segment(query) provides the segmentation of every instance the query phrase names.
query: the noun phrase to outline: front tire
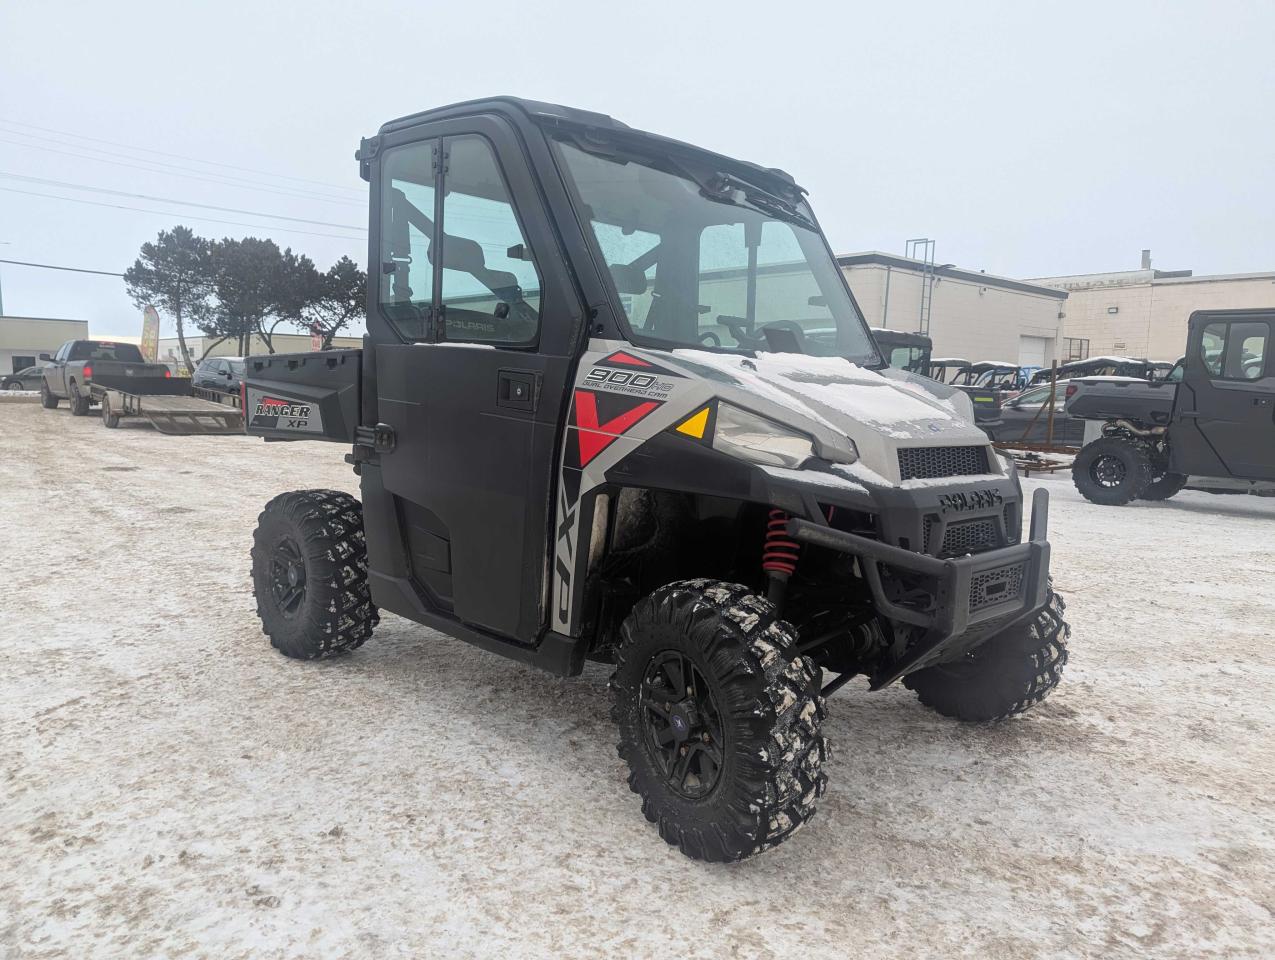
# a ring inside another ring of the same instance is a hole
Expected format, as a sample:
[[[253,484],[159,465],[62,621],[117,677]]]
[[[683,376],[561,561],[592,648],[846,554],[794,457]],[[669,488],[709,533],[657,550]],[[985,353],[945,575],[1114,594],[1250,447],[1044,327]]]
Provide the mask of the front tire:
[[[354,650],[368,640],[380,618],[367,585],[367,563],[361,504],[350,495],[337,491],[320,489],[289,492],[273,498],[260,515],[251,553],[254,594],[263,631],[282,654],[296,659],[311,660],[334,657]]]
[[[56,409],[60,403],[59,398],[52,394],[48,387],[47,383],[42,381],[40,390],[42,407],[46,409]]]
[[[1184,475],[1166,472],[1153,480],[1141,494],[1140,499],[1148,501],[1159,501],[1168,500],[1182,490],[1187,483],[1188,477]]]
[[[983,722],[1001,720],[1024,712],[1044,700],[1059,683],[1068,657],[1067,643],[1071,630],[1064,618],[1065,601],[1051,589],[1047,605],[1033,619],[989,639],[959,660],[926,668],[903,678],[904,686],[916,692],[920,701],[942,715],[965,721]]]
[[[1153,467],[1147,452],[1141,444],[1119,437],[1103,437],[1085,446],[1076,457],[1073,464],[1073,482],[1078,491],[1089,501],[1102,505],[1124,505],[1143,496],[1153,479]]]
[[[828,780],[821,766],[828,757],[828,743],[819,731],[826,712],[819,691],[820,671],[808,657],[796,655],[797,641],[790,626],[778,618],[774,606],[745,587],[706,579],[669,584],[638,603],[623,624],[611,686],[614,696],[612,716],[619,729],[618,753],[630,767],[629,787],[642,798],[642,811],[664,840],[692,859],[720,862],[743,860],[787,839],[811,819]]]

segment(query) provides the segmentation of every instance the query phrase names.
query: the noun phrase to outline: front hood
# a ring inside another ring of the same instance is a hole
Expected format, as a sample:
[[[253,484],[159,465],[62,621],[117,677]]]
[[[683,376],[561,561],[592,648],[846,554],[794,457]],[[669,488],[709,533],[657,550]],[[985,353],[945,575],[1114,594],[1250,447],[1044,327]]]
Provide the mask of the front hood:
[[[688,349],[672,350],[671,358],[689,374],[716,383],[719,397],[811,435],[826,449],[844,449],[846,436],[855,443],[864,466],[888,478],[897,471],[897,451],[900,447],[927,446],[987,445],[987,436],[967,420],[959,400],[941,398],[908,381],[887,378],[842,358],[768,353],[747,357]]]

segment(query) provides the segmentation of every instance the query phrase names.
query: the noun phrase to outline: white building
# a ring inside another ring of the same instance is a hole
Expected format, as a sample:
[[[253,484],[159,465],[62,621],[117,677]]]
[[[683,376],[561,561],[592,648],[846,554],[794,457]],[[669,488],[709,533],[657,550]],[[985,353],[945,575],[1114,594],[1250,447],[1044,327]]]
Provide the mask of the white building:
[[[840,256],[836,258],[870,326],[909,332],[921,332],[922,296],[926,283],[932,283],[928,334],[934,342],[934,356],[956,356],[973,361],[998,360],[1033,366],[1047,366],[1055,359],[1062,363],[1068,358],[1062,344],[1062,312],[1068,293],[1058,288],[1006,278],[944,264],[927,271],[924,261],[874,251]]]
[[[63,319],[0,316],[0,374],[9,374],[36,364],[39,353],[53,354],[66,340],[88,338],[88,321]]]
[[[1116,355],[1175,361],[1184,353],[1188,319],[1192,312],[1204,309],[1275,308],[1275,272],[1195,276],[1191,270],[1163,271],[1151,269],[1150,250],[1144,250],[1141,269],[1036,279],[1029,282],[1068,292],[1064,308],[1064,336],[1070,340],[1074,351],[1090,355]]]

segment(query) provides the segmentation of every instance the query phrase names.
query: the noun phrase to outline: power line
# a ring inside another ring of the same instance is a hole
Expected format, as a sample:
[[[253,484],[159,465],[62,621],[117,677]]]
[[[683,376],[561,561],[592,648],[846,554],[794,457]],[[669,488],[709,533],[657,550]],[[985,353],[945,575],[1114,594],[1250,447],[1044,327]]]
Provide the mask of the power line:
[[[288,175],[278,174],[253,168],[160,151],[146,148],[146,152],[157,155],[236,170],[283,179],[346,190],[362,192],[359,188]],[[136,151],[141,149],[130,145],[106,139],[93,137],[22,122],[0,118],[0,123],[71,137],[77,139],[106,144]]]
[[[70,150],[61,150],[39,144],[21,142],[0,137],[0,142],[25,148],[137,170],[244,189],[248,189],[300,199],[347,205],[363,205],[356,200],[322,195],[314,192],[300,192],[252,183],[242,179],[216,174],[210,171],[180,172],[191,169],[172,164],[103,151],[97,148],[63,144],[82,150],[90,150],[136,162],[126,162],[98,157]],[[19,132],[18,136],[34,136]],[[167,171],[161,167],[173,167]],[[143,162],[153,166],[142,166]]]
[[[182,215],[181,219],[238,226],[267,231],[285,232],[344,240],[363,241],[364,237],[330,234],[279,226],[258,224],[220,219],[188,214]],[[10,187],[0,187],[1,191],[42,198],[157,215],[167,218],[175,218],[173,211],[159,211],[118,204],[32,192]]]
[[[360,226],[300,218],[263,212],[181,200],[49,179],[16,174],[0,171],[0,177],[48,186],[73,189],[114,196],[171,204],[285,221],[290,222],[358,231],[366,229]]]
[[[0,263],[47,269],[108,276],[115,277],[123,277],[125,274],[96,270],[39,263],[4,259],[0,259]]]

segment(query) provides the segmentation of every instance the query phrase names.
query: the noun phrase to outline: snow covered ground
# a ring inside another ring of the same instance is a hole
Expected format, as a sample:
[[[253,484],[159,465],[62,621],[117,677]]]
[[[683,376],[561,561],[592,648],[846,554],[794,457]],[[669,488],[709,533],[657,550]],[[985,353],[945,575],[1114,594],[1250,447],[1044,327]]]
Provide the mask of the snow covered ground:
[[[371,643],[341,662],[301,665],[275,654],[259,631],[249,590],[247,554],[256,513],[273,493],[303,486],[356,487],[335,444],[268,445],[245,437],[171,438],[129,421],[109,432],[98,421],[21,403],[0,409],[0,625],[0,957],[661,957],[1269,957],[1275,954],[1275,587],[1275,501],[1187,492],[1166,503],[1104,509],[1079,500],[1066,475],[1039,481],[1053,492],[1054,569],[1074,627],[1071,662],[1058,692],[1030,716],[996,727],[959,726],[929,713],[902,687],[871,695],[856,681],[831,700],[832,786],[810,828],[779,849],[740,866],[701,866],[665,846],[641,816],[614,750],[603,666],[572,680],[553,679],[387,615]]]

